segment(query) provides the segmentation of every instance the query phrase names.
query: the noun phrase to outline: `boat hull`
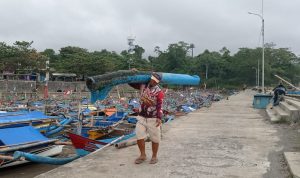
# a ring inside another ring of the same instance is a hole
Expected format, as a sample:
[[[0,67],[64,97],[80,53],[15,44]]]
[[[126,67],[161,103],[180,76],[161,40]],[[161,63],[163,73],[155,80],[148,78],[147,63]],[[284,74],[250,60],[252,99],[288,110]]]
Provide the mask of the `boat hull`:
[[[93,103],[97,101],[97,100],[101,100],[105,99],[112,88],[120,84],[133,83],[148,83],[151,77],[151,72],[139,71],[139,72],[128,70],[124,70],[122,71],[118,71],[106,74],[105,74],[87,78],[86,84],[88,88],[91,92],[91,102]],[[174,85],[199,85],[200,83],[200,77],[195,75],[193,76],[185,74],[163,73],[159,73],[162,77],[161,83],[163,84]]]
[[[40,156],[48,157],[52,156],[56,156],[62,153],[64,145],[53,145],[46,147],[34,150],[28,153],[34,154]],[[0,168],[4,168],[12,166],[14,166],[27,163],[31,161],[23,160],[2,160],[2,165],[0,159]]]

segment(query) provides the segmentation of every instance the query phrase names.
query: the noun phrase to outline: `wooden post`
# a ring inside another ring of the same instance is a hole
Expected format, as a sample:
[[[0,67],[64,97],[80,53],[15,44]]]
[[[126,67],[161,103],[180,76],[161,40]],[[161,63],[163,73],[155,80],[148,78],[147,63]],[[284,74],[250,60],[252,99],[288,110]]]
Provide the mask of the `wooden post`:
[[[79,135],[81,135],[82,127],[83,115],[81,115],[81,103],[79,100],[78,107],[78,118],[77,133]]]
[[[119,89],[117,85],[116,87],[117,93],[119,100],[121,98],[120,95]]]

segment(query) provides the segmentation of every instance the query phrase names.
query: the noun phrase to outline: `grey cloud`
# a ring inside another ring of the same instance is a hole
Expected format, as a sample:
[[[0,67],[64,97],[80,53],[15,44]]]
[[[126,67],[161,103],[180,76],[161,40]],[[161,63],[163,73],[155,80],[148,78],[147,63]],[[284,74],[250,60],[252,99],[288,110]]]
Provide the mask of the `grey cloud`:
[[[119,52],[127,48],[126,39],[131,34],[136,36],[136,43],[145,48],[147,54],[153,54],[153,48],[157,45],[166,50],[168,44],[180,41],[196,44],[195,54],[199,53],[206,49],[213,50],[218,50],[225,46],[235,53],[240,47],[254,47],[259,46],[259,38],[261,23],[258,17],[247,14],[248,11],[260,13],[261,7],[261,0],[165,0],[90,0],[86,1],[74,0],[1,0],[0,5],[0,40],[11,44],[17,40],[34,41],[34,47],[41,51],[48,47],[56,50],[69,45],[78,46],[92,50],[108,49]],[[265,30],[266,42],[274,42],[280,47],[290,47],[296,54],[300,54],[300,40],[299,35],[300,25],[297,21],[300,2],[296,0],[283,1],[275,0],[265,0]]]

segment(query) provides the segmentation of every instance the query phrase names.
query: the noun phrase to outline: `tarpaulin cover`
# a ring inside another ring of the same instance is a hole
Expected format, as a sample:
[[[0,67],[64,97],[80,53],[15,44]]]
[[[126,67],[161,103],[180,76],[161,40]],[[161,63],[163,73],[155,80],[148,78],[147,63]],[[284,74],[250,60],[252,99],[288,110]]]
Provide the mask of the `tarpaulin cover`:
[[[25,111],[23,112],[14,112],[0,113],[0,124],[11,123],[15,122],[19,122],[35,120],[39,120],[53,118],[45,115],[44,114],[44,113],[37,111],[33,111],[27,112],[29,111]]]
[[[191,112],[195,110],[196,109],[183,105],[182,108],[184,111],[185,112]]]
[[[38,141],[45,141],[49,139],[44,136],[34,128],[31,126],[24,126],[26,127],[22,127],[10,128],[0,129],[0,146],[3,146],[3,144],[7,146],[12,145],[26,143]]]
[[[128,116],[128,113],[124,112],[116,112],[110,116],[106,119],[108,121],[117,122],[124,118],[127,114]]]

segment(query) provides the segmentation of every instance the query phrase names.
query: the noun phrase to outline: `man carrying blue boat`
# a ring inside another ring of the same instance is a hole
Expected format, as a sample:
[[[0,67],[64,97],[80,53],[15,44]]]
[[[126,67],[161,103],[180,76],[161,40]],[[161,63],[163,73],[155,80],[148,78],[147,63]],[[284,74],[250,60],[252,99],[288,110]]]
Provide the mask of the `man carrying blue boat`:
[[[145,143],[145,139],[148,133],[152,142],[152,157],[149,164],[154,164],[158,162],[157,155],[160,141],[161,137],[161,125],[162,121],[161,121],[163,113],[162,110],[162,106],[164,95],[163,91],[158,85],[162,77],[156,73],[152,73],[151,79],[148,84],[129,84],[136,89],[140,89],[141,93],[140,98],[141,107],[137,119],[138,121],[136,125],[136,131],[137,141],[138,147],[140,151],[140,155],[135,161],[136,164],[140,164],[146,160]]]

